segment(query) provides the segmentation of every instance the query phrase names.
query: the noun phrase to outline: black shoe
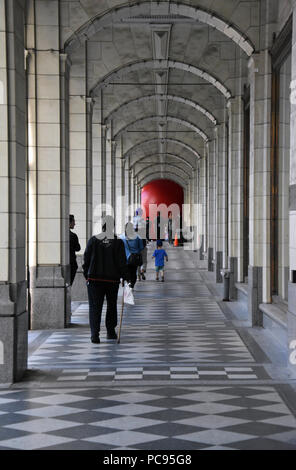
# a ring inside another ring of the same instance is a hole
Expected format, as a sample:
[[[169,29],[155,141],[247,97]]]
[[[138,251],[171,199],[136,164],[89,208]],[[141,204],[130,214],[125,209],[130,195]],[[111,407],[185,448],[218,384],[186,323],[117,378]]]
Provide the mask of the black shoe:
[[[93,336],[95,337],[91,337],[91,342],[95,344],[100,344],[100,337],[98,336]]]
[[[107,339],[111,340],[115,340],[117,339],[117,335],[115,331],[115,330],[111,331],[107,331]]]
[[[142,280],[146,280],[146,278],[143,272],[141,273],[142,279]]]
[[[164,278],[163,279],[162,277],[161,282],[164,282]]]

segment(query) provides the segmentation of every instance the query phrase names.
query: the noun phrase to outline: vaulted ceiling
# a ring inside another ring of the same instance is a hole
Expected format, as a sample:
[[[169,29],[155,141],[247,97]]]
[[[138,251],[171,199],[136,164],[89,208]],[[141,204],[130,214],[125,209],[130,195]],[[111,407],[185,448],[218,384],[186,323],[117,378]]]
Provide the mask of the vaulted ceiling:
[[[95,99],[95,111],[100,117],[102,124],[112,125],[112,139],[120,141],[123,155],[129,162],[142,184],[158,174],[167,174],[185,186],[199,159],[203,157],[206,143],[214,138],[215,124],[224,121],[227,99],[242,93],[248,74],[248,61],[252,53],[264,46],[263,41],[269,41],[276,28],[279,2],[226,0],[222,1],[211,0],[163,1],[82,0],[78,1],[62,0],[61,5],[62,35],[65,51],[71,56],[72,66],[71,71],[72,77],[86,77],[86,95]],[[260,33],[262,21],[271,25],[263,39]],[[266,9],[267,3],[275,8]]]

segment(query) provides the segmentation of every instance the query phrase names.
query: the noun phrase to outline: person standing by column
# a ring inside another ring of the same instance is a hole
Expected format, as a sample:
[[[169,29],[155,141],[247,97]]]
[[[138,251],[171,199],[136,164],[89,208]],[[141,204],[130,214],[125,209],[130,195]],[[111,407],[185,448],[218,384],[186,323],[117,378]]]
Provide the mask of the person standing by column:
[[[70,240],[70,258],[71,278],[70,285],[72,285],[73,284],[78,267],[76,257],[76,252],[79,252],[81,249],[79,242],[78,235],[74,233],[70,230],[73,230],[76,224],[74,215],[70,214],[69,217]]]

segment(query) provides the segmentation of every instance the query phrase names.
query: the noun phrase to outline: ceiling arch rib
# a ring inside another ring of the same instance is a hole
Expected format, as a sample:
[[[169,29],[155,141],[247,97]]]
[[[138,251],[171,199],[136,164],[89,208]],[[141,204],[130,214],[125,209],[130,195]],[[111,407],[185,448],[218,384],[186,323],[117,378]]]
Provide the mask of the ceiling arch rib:
[[[149,139],[142,142],[138,143],[132,147],[124,154],[123,158],[125,158],[128,156],[137,149],[146,144],[150,143],[154,143],[164,140],[162,141],[170,142],[174,144],[179,145],[193,153],[194,155],[197,159],[201,159],[202,158],[199,153],[195,150],[189,145],[183,142],[176,139],[164,138],[155,138],[153,139]]]
[[[136,173],[135,172],[135,176],[138,176],[145,171],[147,171],[147,169],[152,169],[160,167],[161,171],[164,166],[165,166],[179,170],[182,173],[184,173],[185,178],[189,178],[188,179],[192,176],[189,174],[183,169],[176,165],[169,163],[153,163],[155,164],[151,164],[149,167],[143,168]]]
[[[138,98],[127,101],[119,106],[115,109],[106,117],[105,122],[106,123],[113,119],[118,112],[119,114],[124,107],[139,103],[148,100],[162,100],[160,99],[178,102],[191,107],[205,115],[212,123],[212,124],[217,125],[218,122],[214,115],[194,101],[184,98],[180,96],[172,95],[167,95],[156,94],[150,95],[142,96]]]
[[[157,71],[161,70],[176,69],[195,75],[213,85],[219,92],[223,94],[226,99],[230,99],[232,95],[229,89],[228,89],[215,77],[210,73],[193,65],[177,61],[162,59],[154,59],[148,60],[138,60],[122,66],[105,75],[93,88],[90,92],[90,97],[95,97],[100,90],[115,80],[120,80],[125,73],[136,72],[147,69]]]
[[[105,12],[97,15],[91,18],[72,34],[66,41],[64,47],[65,52],[70,54],[76,50],[95,34],[112,23],[124,23],[124,20],[139,18],[150,22],[154,19],[160,21],[161,16],[163,22],[177,17],[190,18],[195,21],[206,24],[221,32],[229,39],[238,45],[247,56],[251,56],[255,49],[250,39],[236,26],[218,15],[214,11],[206,10],[201,8],[178,2],[156,1],[145,1],[141,2],[134,0],[134,1],[112,8]]]
[[[172,180],[176,182],[185,189],[187,185],[187,183],[181,176],[176,174],[173,172],[166,172],[167,178],[160,178],[159,172],[153,172],[145,176],[137,183],[142,187],[149,182],[154,180],[163,179],[167,179]]]
[[[169,157],[170,158],[174,158],[184,163],[192,170],[194,169],[193,165],[192,165],[183,157],[170,153],[166,152],[164,155]],[[146,155],[137,160],[130,165],[130,168],[133,168],[135,165],[140,164],[141,164],[142,161],[148,158],[153,158],[161,156],[159,153],[155,153],[147,155]]]
[[[153,121],[161,123],[173,122],[181,125],[190,129],[195,132],[206,142],[208,142],[209,138],[201,129],[190,122],[182,119],[171,116],[149,116],[144,118],[143,118],[132,122],[122,128],[114,135],[114,140],[118,137],[128,129],[128,128],[133,126],[133,125],[142,123],[143,124],[147,121]],[[138,131],[141,132],[141,130]]]

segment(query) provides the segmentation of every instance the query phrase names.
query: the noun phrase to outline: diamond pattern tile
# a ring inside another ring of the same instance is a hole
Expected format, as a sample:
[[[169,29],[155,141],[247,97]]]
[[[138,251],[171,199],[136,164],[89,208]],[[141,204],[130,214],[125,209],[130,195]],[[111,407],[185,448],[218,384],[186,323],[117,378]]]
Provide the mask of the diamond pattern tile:
[[[121,344],[107,340],[104,325],[102,320],[101,344],[95,345],[90,342],[87,303],[76,303],[72,318],[75,327],[57,331],[49,331],[37,344],[36,335],[29,361],[30,369],[24,377],[24,384],[18,383],[13,388],[0,390],[0,449],[113,450],[208,450],[252,449],[285,450],[296,449],[296,421],[295,412],[296,392],[293,382],[286,384],[277,383],[272,377],[272,364],[260,349],[260,341],[245,341],[245,332],[224,314],[211,292],[208,282],[204,282],[204,271],[198,270],[192,253],[168,247],[170,263],[166,272],[166,283],[155,283],[153,267],[148,266],[147,281],[138,283],[135,290],[136,306],[125,308]]]

